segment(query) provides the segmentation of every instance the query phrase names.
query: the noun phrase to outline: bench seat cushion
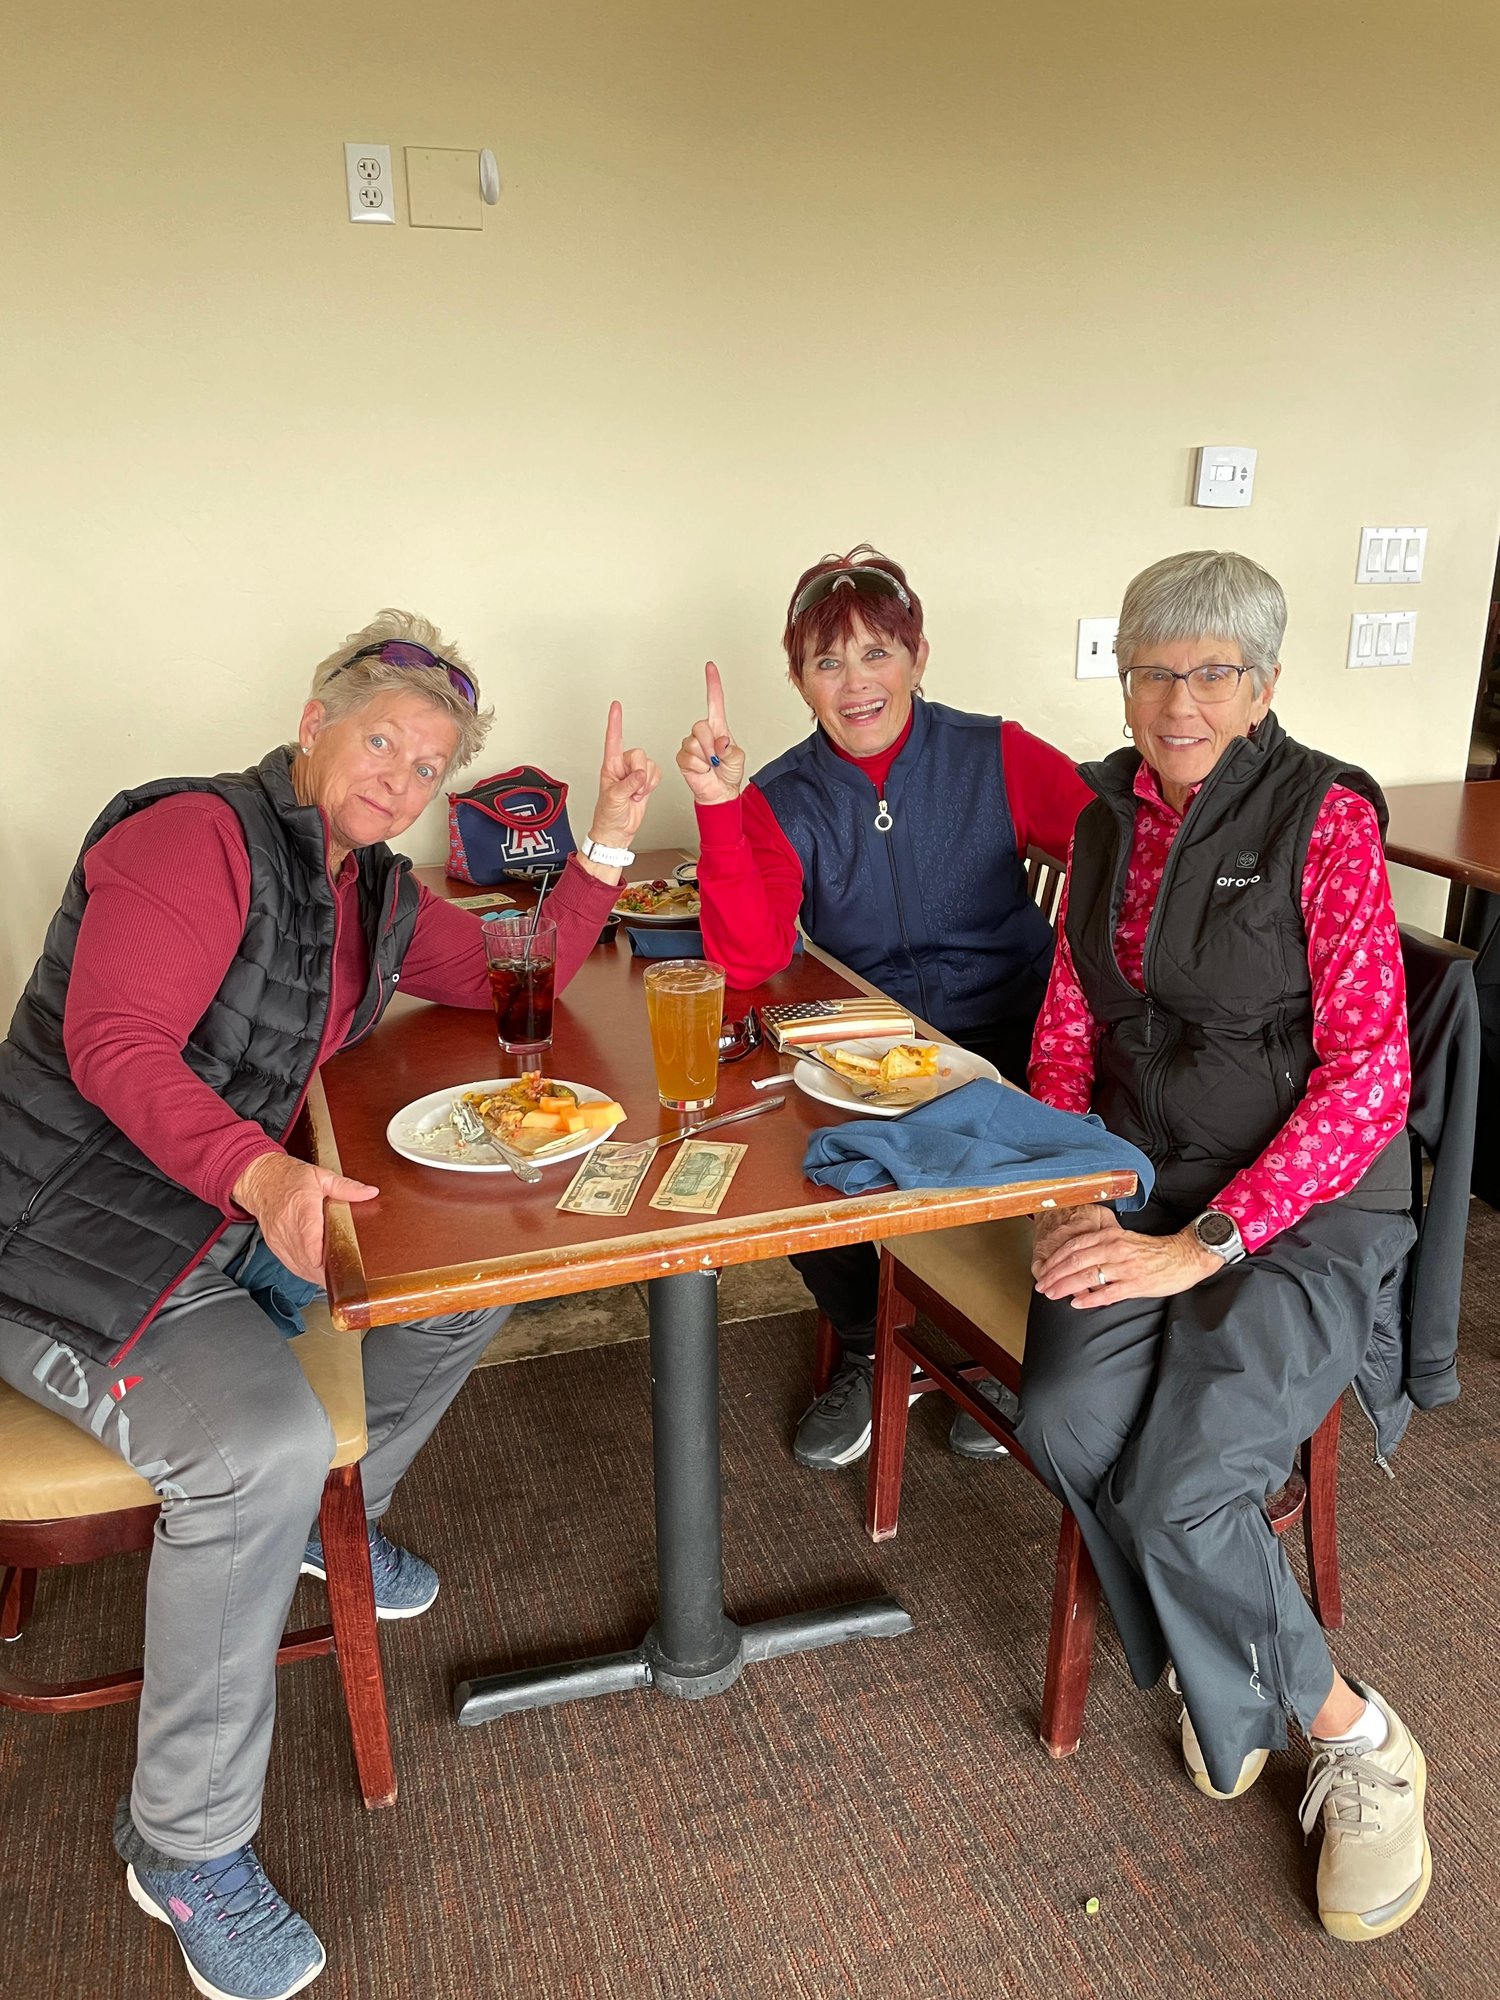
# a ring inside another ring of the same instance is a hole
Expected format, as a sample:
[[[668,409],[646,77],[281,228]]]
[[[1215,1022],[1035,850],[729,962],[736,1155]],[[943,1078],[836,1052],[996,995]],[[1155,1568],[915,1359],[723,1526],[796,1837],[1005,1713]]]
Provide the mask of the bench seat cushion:
[[[948,1302],[1018,1362],[1023,1357],[1026,1321],[1032,1290],[1030,1267],[1032,1228],[1030,1218],[1021,1217],[903,1236],[886,1241],[881,1247],[915,1277]]]
[[[43,1521],[117,1512],[157,1504],[152,1488],[113,1451],[62,1416],[35,1403],[0,1382],[0,1520]],[[288,1343],[329,1415],[335,1438],[334,1467],[361,1460],[367,1447],[360,1334],[335,1331],[322,1304],[305,1309],[306,1333]]]

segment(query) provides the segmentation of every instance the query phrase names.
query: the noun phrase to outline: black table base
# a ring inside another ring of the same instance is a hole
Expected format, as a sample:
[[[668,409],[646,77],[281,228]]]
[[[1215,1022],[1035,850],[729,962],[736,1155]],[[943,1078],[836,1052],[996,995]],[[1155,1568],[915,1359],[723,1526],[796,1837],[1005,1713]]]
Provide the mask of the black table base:
[[[737,1626],[723,1611],[717,1277],[709,1272],[678,1274],[649,1281],[658,1592],[658,1619],[637,1646],[627,1651],[472,1678],[455,1689],[455,1719],[469,1727],[515,1711],[648,1687],[688,1700],[706,1699],[727,1690],[748,1663],[830,1646],[855,1638],[898,1636],[912,1629],[911,1616],[888,1597]]]

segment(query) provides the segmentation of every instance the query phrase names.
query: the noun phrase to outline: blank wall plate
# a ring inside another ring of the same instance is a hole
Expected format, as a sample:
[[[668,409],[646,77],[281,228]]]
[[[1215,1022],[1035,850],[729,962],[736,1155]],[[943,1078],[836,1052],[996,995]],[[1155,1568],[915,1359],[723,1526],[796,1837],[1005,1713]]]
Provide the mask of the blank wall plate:
[[[409,224],[415,227],[479,230],[483,227],[478,151],[406,147],[405,154]]]
[[[1199,447],[1194,505],[1218,508],[1246,507],[1251,504],[1257,456],[1255,448],[1233,446],[1206,446]]]
[[[1422,580],[1428,531],[1425,527],[1375,526],[1362,529],[1356,581],[1361,584],[1385,583],[1412,584]]]
[[[358,223],[395,223],[395,208],[389,145],[347,141],[344,146],[349,219]]]
[[[1085,618],[1078,621],[1076,676],[1080,680],[1094,678],[1114,678],[1117,672],[1115,646],[1118,624],[1118,618]]]
[[[1415,631],[1418,613],[1412,611],[1356,613],[1352,616],[1347,664],[1349,668],[1404,666],[1413,664]]]

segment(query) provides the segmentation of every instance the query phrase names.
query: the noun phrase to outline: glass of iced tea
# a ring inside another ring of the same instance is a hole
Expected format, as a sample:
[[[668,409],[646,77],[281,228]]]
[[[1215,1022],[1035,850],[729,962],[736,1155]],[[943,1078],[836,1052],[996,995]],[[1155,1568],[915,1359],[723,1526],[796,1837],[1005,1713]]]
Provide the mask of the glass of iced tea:
[[[529,914],[509,913],[484,920],[490,988],[500,1046],[508,1054],[526,1056],[548,1051],[552,1043],[556,952],[556,925],[545,916],[533,923]]]
[[[648,1016],[660,1103],[667,1108],[679,1111],[701,1110],[713,1104],[716,1088],[725,979],[724,967],[701,960],[671,960],[650,964],[645,973]]]

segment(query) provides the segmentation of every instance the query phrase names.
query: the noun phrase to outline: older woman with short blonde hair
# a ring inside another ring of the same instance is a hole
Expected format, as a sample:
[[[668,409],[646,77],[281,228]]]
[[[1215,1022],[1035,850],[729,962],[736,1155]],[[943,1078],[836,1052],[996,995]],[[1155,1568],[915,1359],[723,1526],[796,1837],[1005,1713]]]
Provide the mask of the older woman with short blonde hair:
[[[1317,1904],[1326,1930],[1356,1942],[1394,1930],[1417,1910],[1430,1880],[1422,1753],[1388,1700],[1340,1673],[1267,1518],[1265,1502],[1366,1359],[1378,1291],[1412,1244],[1410,1157],[1404,1131],[1410,1084],[1403,964],[1382,851],[1383,797],[1366,772],[1290,739],[1271,712],[1287,608],[1277,581],[1243,555],[1198,550],[1152,565],[1124,593],[1117,649],[1130,747],[1081,770],[1097,795],[1076,822],[1056,957],[1029,1068],[1033,1094],[1058,1108],[1094,1114],[1149,1155],[1157,1174],[1149,1205],[1123,1219],[1101,1208],[1038,1219],[1018,1434],[1033,1464],[1077,1517],[1139,1686],[1153,1686],[1171,1659],[1181,1690],[1183,1759],[1199,1791],[1219,1801],[1244,1793],[1295,1722],[1311,1742],[1303,1828],[1324,1827]]]
[[[149,1571],[145,1664],[133,1789],[116,1816],[115,1839],[135,1902],[172,1928],[200,1991],[269,2000],[308,1985],[325,1963],[321,1942],[266,1879],[253,1849],[273,1725],[276,1651],[299,1572],[324,1575],[314,1524],[331,1452],[328,1422],[282,1334],[321,1282],[326,1201],[368,1201],[379,1191],[290,1157],[284,1146],[318,1065],[374,1027],[396,989],[451,1006],[489,1006],[481,920],[429,894],[391,846],[483,743],[490,724],[472,668],[427,620],[387,610],[319,664],[293,740],[238,774],[158,780],[119,794],[92,826],[0,1055],[0,1380],[98,1436],[147,1478],[164,1501]],[[396,1486],[507,1313],[502,1308],[374,1329],[363,1343],[369,1449],[362,1464],[378,1615],[406,1619],[428,1609],[439,1589],[435,1570],[388,1539],[379,1525]],[[659,775],[643,753],[622,748],[619,704],[612,704],[591,835],[600,848],[628,849]],[[615,898],[620,868],[574,857],[547,903],[557,925],[559,989],[596,941]]]

